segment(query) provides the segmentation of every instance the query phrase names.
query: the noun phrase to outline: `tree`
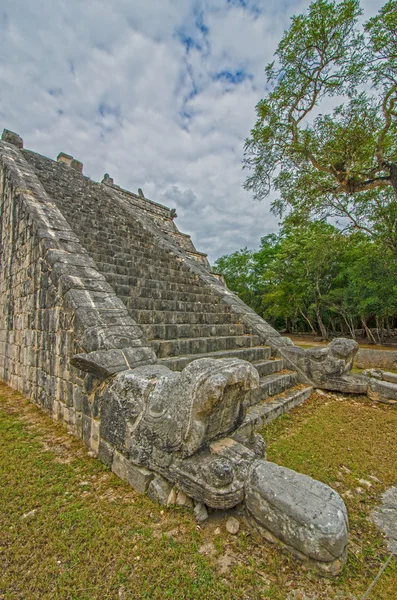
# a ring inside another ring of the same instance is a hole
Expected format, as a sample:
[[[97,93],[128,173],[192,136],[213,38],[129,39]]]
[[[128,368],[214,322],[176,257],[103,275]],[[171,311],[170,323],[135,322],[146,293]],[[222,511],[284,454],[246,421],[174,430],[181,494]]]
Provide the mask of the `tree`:
[[[261,238],[261,248],[255,252],[244,249],[222,257],[215,263],[215,269],[224,275],[229,287],[262,316],[270,321],[276,328],[295,333],[309,332],[327,339],[331,335],[349,335],[354,338],[358,330],[363,330],[366,337],[373,342],[377,340],[373,327],[383,336],[383,331],[396,327],[397,299],[397,262],[392,252],[359,231],[343,233],[332,225],[318,221],[298,225],[286,224],[279,233]]]
[[[251,306],[256,310],[260,310],[260,295],[257,290],[257,281],[253,274],[254,267],[253,260],[253,252],[245,248],[234,252],[230,255],[225,255],[221,257],[215,262],[214,267],[215,271],[224,275],[229,288],[238,293],[242,300]]]
[[[276,52],[276,61],[265,67],[270,91],[257,105],[257,121],[245,146],[244,167],[253,171],[244,184],[247,190],[253,190],[256,200],[268,196],[273,189],[279,192],[279,198],[272,202],[272,210],[281,216],[288,209],[291,222],[304,222],[308,219],[345,218],[349,227],[359,229],[379,240],[397,255],[397,0],[389,0],[377,14],[360,29],[358,19],[362,12],[358,0],[344,0],[339,3],[328,0],[314,0],[306,13],[293,17],[290,29],[285,32]],[[327,112],[319,112],[331,104],[335,107]]]
[[[228,255],[221,256],[214,264],[214,270],[223,275],[229,288],[238,294],[241,299],[255,310],[258,314],[262,314],[263,310],[262,303],[262,298],[265,287],[264,274],[268,268],[268,264],[273,260],[278,250],[278,236],[274,233],[261,238],[261,247],[259,251],[255,252],[245,248]]]
[[[325,311],[329,312],[328,294],[337,286],[342,258],[345,251],[346,243],[345,236],[334,227],[326,223],[316,222],[299,227],[289,226],[284,228],[280,234],[280,241],[277,254],[269,265],[267,274],[268,284],[263,296],[264,314],[275,317],[281,312],[285,318],[288,314],[296,320],[300,317],[308,324],[312,333],[316,334],[317,326],[323,339],[328,339],[328,332],[325,320]]]

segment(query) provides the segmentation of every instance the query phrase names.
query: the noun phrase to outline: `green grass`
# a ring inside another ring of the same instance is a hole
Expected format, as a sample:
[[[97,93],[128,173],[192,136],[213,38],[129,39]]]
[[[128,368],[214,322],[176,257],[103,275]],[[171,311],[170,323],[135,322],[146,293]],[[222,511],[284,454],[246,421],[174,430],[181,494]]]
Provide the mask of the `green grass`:
[[[202,529],[197,527],[191,513],[179,508],[163,508],[136,493],[96,460],[89,457],[81,443],[68,435],[66,430],[6,386],[0,386],[0,554],[1,558],[0,599],[69,599],[73,600],[114,599],[274,599],[278,600],[302,598],[330,599],[360,598],[388,554],[383,538],[368,519],[373,506],[379,503],[382,492],[397,481],[397,409],[376,405],[363,398],[345,400],[315,396],[305,405],[266,429],[269,459],[313,476],[335,487],[340,493],[351,492],[345,499],[349,511],[351,528],[351,546],[348,563],[342,574],[333,580],[322,579],[305,569],[276,547],[261,540],[243,523],[238,536],[227,535],[222,521],[212,521]],[[372,597],[379,600],[397,598],[397,562],[396,558],[382,577]],[[369,480],[373,486],[358,493],[359,478]],[[369,479],[372,474],[379,482]]]

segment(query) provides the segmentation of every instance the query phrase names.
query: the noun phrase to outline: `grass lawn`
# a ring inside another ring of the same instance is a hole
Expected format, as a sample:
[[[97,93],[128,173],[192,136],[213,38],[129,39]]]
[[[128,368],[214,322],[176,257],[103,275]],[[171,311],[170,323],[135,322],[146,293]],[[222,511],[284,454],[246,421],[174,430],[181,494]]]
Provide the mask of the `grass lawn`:
[[[360,599],[389,554],[384,540],[369,519],[372,508],[379,503],[382,492],[397,482],[397,408],[375,404],[363,397],[313,396],[304,406],[281,418],[263,432],[268,442],[268,458],[328,483],[343,495],[349,512],[351,525],[349,561],[341,575],[331,580],[320,578],[268,543],[255,536],[243,522],[237,537],[227,534],[223,521],[213,520],[202,529],[197,527],[191,513],[181,508],[163,508],[136,493],[95,459],[89,457],[84,446],[25,399],[5,386],[0,384],[0,599],[130,600],[135,599],[222,599],[333,600]],[[397,556],[392,561],[371,595],[372,600],[397,600]]]

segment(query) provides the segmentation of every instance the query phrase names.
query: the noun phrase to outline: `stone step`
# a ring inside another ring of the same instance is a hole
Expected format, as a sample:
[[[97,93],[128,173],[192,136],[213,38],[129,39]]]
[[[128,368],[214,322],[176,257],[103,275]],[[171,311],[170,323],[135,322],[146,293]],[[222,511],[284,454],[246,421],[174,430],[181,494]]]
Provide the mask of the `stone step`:
[[[133,277],[128,275],[118,274],[113,274],[109,273],[108,278],[108,282],[114,287],[145,287],[157,289],[165,289],[168,291],[191,291],[192,289],[200,293],[211,293],[210,288],[202,284],[200,280],[189,273],[176,277],[167,275],[165,278],[159,278],[159,273],[150,274],[146,271],[145,273],[141,273],[141,277]]]
[[[106,277],[107,275],[114,276],[132,277],[143,278],[141,277],[156,278],[159,273],[159,268],[154,264],[136,261],[131,260],[129,265],[127,265],[127,271],[118,272],[117,266],[111,262],[106,262],[106,260],[96,260],[97,267]],[[163,278],[167,279],[174,276],[186,278],[186,270],[170,262],[167,268],[161,269],[162,275]]]
[[[159,310],[155,311],[142,309],[143,310],[131,309],[129,311],[132,318],[140,325],[149,324],[234,324],[238,324],[240,320],[239,316],[231,312],[199,312],[165,311]]]
[[[156,271],[154,266],[152,266],[148,263],[140,265],[132,260],[130,262],[123,265],[119,265],[108,262],[103,262],[96,260],[95,261],[99,271],[104,274],[105,277],[117,275],[132,277],[143,278],[147,277],[151,278]],[[165,280],[170,275],[182,272],[169,268],[162,268],[161,270]],[[159,271],[157,267],[157,276]]]
[[[159,256],[165,258],[171,256],[175,259],[175,255],[170,255],[169,250],[157,245],[153,239],[153,238],[149,241],[138,240],[133,238],[131,239],[120,240],[120,243],[109,243],[105,241],[93,240],[85,236],[84,239],[86,245],[95,253],[108,255],[114,258],[118,258],[125,259],[132,256],[143,256],[148,257]]]
[[[111,257],[124,260],[132,256],[158,257],[165,259],[169,256],[167,250],[155,245],[153,239],[150,241],[145,241],[133,239],[127,239],[122,243],[118,244],[112,243],[102,243],[94,240],[86,242],[95,253],[103,253]]]
[[[297,376],[296,372],[290,371],[281,371],[283,372],[274,373],[261,378],[259,388],[251,391],[247,397],[247,404],[251,406],[258,404],[270,397],[277,395],[294,386],[297,384]]]
[[[245,348],[250,348],[259,345],[260,341],[259,336],[249,335],[243,335],[239,336],[224,336],[212,337],[159,340],[152,340],[151,345],[158,358],[186,355],[211,353],[221,351]]]
[[[134,228],[120,230],[116,232],[114,230],[107,232],[105,230],[99,231],[91,230],[87,237],[88,242],[93,245],[96,244],[101,246],[105,245],[108,247],[114,248],[120,251],[127,251],[135,247],[150,249],[154,247],[155,242],[153,237],[149,232],[141,233],[136,227]]]
[[[283,414],[288,412],[308,399],[313,391],[312,387],[302,384],[298,384],[279,395],[273,396],[265,400],[258,404],[248,407],[246,416],[242,424],[235,433],[238,435],[244,435],[249,436],[254,432],[268,424]]]
[[[199,338],[219,336],[240,336],[246,333],[245,325],[239,324],[187,324],[160,324],[140,325],[147,340],[162,339],[166,340],[184,338]]]
[[[93,247],[96,246],[99,248],[103,247],[110,248],[118,252],[129,251],[132,249],[137,248],[150,250],[154,247],[155,241],[152,235],[148,234],[142,235],[135,229],[127,232],[119,231],[116,234],[114,230],[107,233],[104,231],[99,231],[96,229],[92,229],[86,233],[85,241]]]
[[[211,294],[205,294],[202,289],[200,292],[191,291],[193,292],[184,292],[170,291],[159,289],[144,287],[132,287],[128,295],[132,298],[147,298],[153,300],[167,300],[208,304],[215,303],[219,303],[220,300],[218,296],[214,296]]]
[[[258,372],[260,377],[264,377],[275,373],[280,371],[284,369],[284,359],[270,358],[269,360],[257,362],[252,363],[255,368],[256,368]]]
[[[219,303],[213,303],[209,304],[198,302],[194,302],[170,300],[166,300],[162,299],[154,300],[148,298],[140,297],[119,296],[128,309],[135,310],[166,311],[190,312],[209,313],[227,313],[229,308],[227,305]]]
[[[86,246],[91,255],[94,260],[101,260],[102,257],[108,257],[111,263],[122,264],[131,261],[137,262],[142,259],[146,262],[166,267],[169,261],[176,262],[176,257],[160,247],[146,250],[143,248],[130,248],[128,252],[118,252],[104,246],[100,246],[92,245],[86,242]]]
[[[161,258],[158,256],[145,256],[132,253],[126,258],[121,260],[108,255],[103,252],[99,253],[91,251],[89,247],[85,247],[102,272],[110,272],[122,274],[131,274],[127,271],[130,268],[135,270],[131,275],[138,273],[138,277],[145,273],[147,269],[151,268],[153,272],[157,272],[157,276],[161,272],[163,277],[166,278],[167,274],[180,273],[183,268],[177,264],[179,263],[171,258]]]
[[[216,359],[223,358],[238,358],[250,362],[268,360],[271,354],[271,347],[263,346],[258,346],[249,348],[237,349],[207,353],[164,358],[159,360],[159,363],[162,364],[175,371],[181,371],[192,361],[202,358],[212,358]]]

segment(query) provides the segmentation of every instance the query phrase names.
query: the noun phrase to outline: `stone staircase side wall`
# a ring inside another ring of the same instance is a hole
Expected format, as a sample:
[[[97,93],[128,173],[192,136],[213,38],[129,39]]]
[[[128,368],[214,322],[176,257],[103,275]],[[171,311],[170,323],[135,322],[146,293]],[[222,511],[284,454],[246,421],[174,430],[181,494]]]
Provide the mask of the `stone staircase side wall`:
[[[157,361],[155,354],[143,337],[142,331],[129,316],[125,307],[99,272],[60,212],[51,201],[20,151],[11,144],[0,142],[0,191],[1,209],[0,232],[0,378],[65,423],[92,448],[98,443],[99,422],[89,399],[94,388],[107,375]],[[75,358],[77,354],[87,358],[92,373],[87,373],[86,365]]]

